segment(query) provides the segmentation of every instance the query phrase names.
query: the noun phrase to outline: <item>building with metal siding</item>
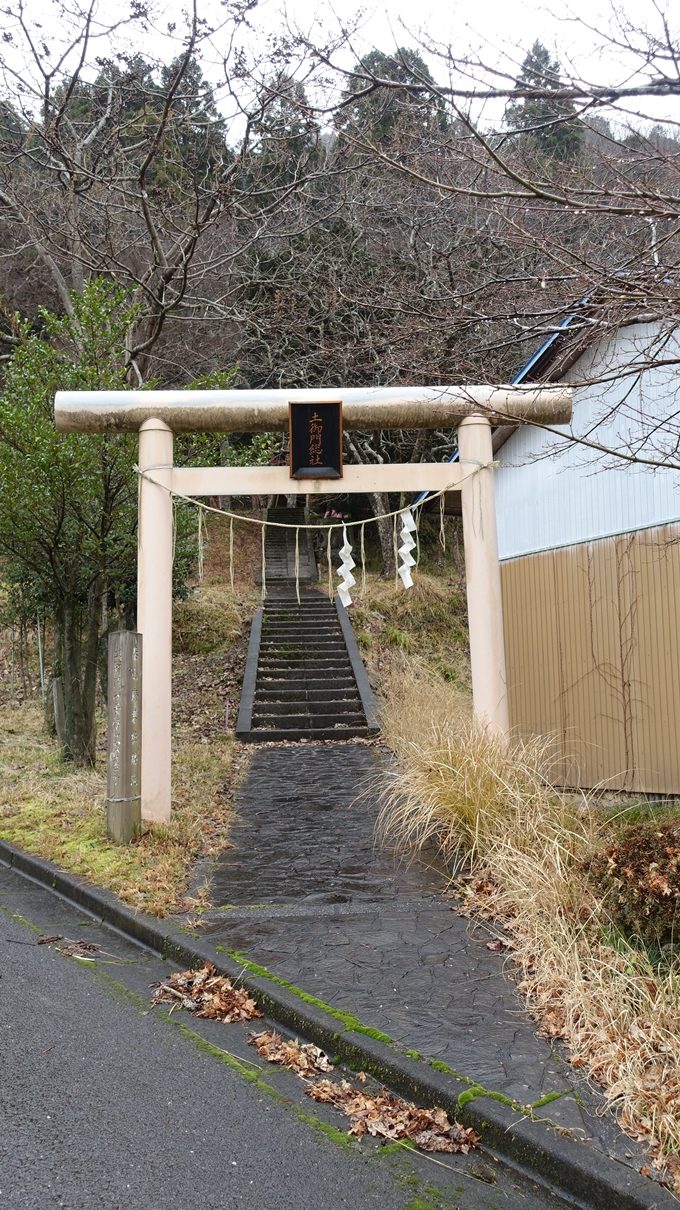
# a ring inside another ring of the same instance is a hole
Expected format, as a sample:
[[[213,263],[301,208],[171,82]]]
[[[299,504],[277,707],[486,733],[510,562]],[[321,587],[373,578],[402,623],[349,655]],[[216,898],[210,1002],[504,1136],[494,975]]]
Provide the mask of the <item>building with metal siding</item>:
[[[601,446],[654,461],[668,448],[668,435],[680,422],[680,337],[655,323],[633,323],[594,340],[560,372],[558,341],[543,357],[540,373],[522,376],[569,380],[575,387],[573,424],[550,433],[528,426],[498,433],[496,492],[505,621],[506,656],[511,724],[521,733],[554,736],[558,777],[565,783],[656,793],[680,794],[680,471],[623,461],[592,446]],[[667,422],[659,429],[648,420],[663,415]]]

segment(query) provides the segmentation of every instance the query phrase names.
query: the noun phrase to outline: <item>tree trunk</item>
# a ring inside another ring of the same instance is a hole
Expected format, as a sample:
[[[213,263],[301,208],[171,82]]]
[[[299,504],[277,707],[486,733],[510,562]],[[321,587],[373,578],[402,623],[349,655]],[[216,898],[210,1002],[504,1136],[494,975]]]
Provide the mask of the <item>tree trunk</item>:
[[[54,679],[62,677],[63,663],[63,629],[57,614],[52,617],[53,646],[52,651],[51,667],[47,682],[47,690],[45,702],[45,725],[49,734],[56,736],[53,689]]]
[[[101,614],[102,585],[99,579],[90,591],[88,602],[87,629],[85,639],[85,653],[83,673],[83,705],[84,735],[86,743],[86,757],[85,762],[94,765],[96,757],[96,694],[99,665],[99,645]]]
[[[393,518],[383,518],[377,521],[377,526],[383,565],[383,574],[385,578],[394,577],[396,570],[394,546],[394,533]],[[390,511],[389,496],[385,493],[370,493],[369,499],[375,518]]]
[[[97,661],[97,645],[99,630],[99,602],[92,593],[88,616],[85,650],[85,663],[83,667],[83,659],[80,610],[74,601],[65,601],[60,608],[57,619],[57,628],[61,633],[62,670],[65,716],[65,730],[63,746],[63,757],[80,765],[93,765],[95,757],[95,724],[94,713]]]

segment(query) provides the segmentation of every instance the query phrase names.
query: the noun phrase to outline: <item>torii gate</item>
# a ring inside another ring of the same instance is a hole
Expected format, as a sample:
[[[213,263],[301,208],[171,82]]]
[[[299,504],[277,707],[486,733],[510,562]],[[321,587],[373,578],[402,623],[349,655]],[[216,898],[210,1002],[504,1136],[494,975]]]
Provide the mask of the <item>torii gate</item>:
[[[228,391],[154,390],[57,392],[55,399],[55,423],[61,431],[84,433],[139,432],[140,499],[138,529],[138,630],[143,636],[141,795],[142,819],[167,822],[171,813],[171,750],[173,493],[188,496],[356,493],[461,491],[474,713],[481,724],[504,736],[509,733],[500,574],[498,558],[493,472],[492,423],[565,423],[571,419],[572,401],[570,388],[462,386],[427,387]],[[342,400],[344,428],[362,431],[403,428],[458,428],[459,463],[345,465],[342,480],[290,478],[289,467],[177,468],[173,459],[173,433],[195,431],[262,432],[288,429],[289,402],[319,403]]]

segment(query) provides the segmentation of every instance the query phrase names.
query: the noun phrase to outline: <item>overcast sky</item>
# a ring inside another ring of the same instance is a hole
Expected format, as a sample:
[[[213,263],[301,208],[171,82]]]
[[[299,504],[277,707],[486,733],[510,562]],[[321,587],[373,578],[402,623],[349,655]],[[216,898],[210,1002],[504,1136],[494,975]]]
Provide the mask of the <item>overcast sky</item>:
[[[560,60],[564,75],[574,74],[589,82],[609,85],[625,82],[637,66],[634,58],[616,48],[609,34],[622,38],[614,4],[607,0],[569,0],[554,11],[548,4],[533,0],[516,3],[499,0],[390,0],[390,4],[361,5],[355,0],[259,0],[248,16],[249,27],[241,34],[248,57],[260,59],[258,75],[264,77],[273,70],[267,43],[289,27],[303,31],[316,46],[344,27],[354,30],[349,43],[336,59],[346,69],[375,46],[387,52],[401,46],[420,46],[436,80],[447,83],[447,63],[426,50],[428,43],[450,46],[455,56],[476,49],[481,62],[506,72],[512,83],[530,46],[537,38]],[[186,11],[183,0],[153,0],[155,33],[129,48],[169,62],[182,49],[179,35]],[[616,0],[619,14],[652,37],[663,37],[663,14],[680,41],[680,0]],[[49,31],[53,63],[70,25],[59,0],[25,0],[25,12],[30,20],[40,22],[39,42]],[[209,79],[218,85],[229,32],[223,28],[210,46],[204,45],[199,52]],[[659,98],[641,103],[638,108],[655,121],[680,121],[680,99]],[[199,10],[215,26],[224,22],[236,0],[198,0]],[[105,25],[123,16],[132,0],[119,0],[119,6],[98,0],[98,17]],[[8,86],[15,89],[23,71],[17,51],[20,40],[2,51],[16,71]],[[105,53],[109,40],[106,36],[91,46],[91,73],[96,75],[95,55]],[[490,123],[502,120],[504,104],[488,105],[482,114]],[[87,0],[65,0],[73,12]],[[17,27],[7,15],[4,36]],[[177,24],[174,38],[166,33],[170,21]]]
[[[480,59],[494,67],[502,64],[516,73],[532,43],[538,39],[557,57],[568,75],[571,65],[586,80],[602,83],[620,83],[633,69],[633,58],[613,47],[611,36],[620,38],[615,9],[641,30],[647,29],[652,37],[663,37],[663,15],[680,40],[680,0],[623,0],[614,4],[607,0],[577,0],[552,6],[539,0],[404,0],[361,5],[351,0],[286,0],[285,6],[278,0],[262,0],[252,20],[263,29],[272,29],[281,24],[284,10],[290,22],[312,34],[359,21],[352,45],[359,55],[376,46],[387,51],[401,45],[440,43],[462,53],[469,47],[478,50]],[[645,110],[655,121],[680,118],[679,101],[660,98],[645,103]],[[442,81],[443,66],[430,56],[429,62],[435,76]]]

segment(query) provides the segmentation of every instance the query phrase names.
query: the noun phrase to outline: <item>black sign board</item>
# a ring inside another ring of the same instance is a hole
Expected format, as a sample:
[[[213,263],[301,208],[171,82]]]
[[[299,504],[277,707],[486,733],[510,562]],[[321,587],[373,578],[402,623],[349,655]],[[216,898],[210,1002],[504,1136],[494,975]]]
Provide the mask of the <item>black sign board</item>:
[[[313,403],[289,402],[290,462],[291,477],[296,479],[342,478],[342,401]]]

